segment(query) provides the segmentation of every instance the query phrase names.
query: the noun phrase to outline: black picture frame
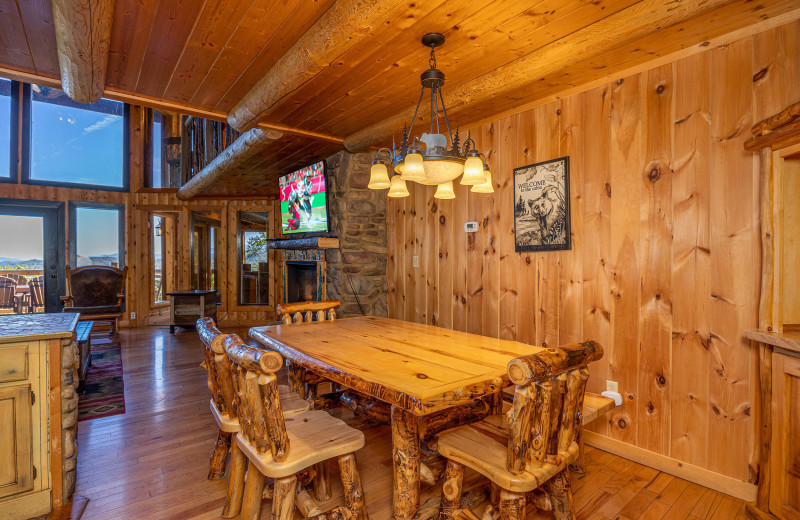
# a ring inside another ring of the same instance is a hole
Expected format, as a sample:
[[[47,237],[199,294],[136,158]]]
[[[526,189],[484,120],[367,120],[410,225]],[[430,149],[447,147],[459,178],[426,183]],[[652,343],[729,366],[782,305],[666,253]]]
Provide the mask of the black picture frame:
[[[513,207],[514,213],[515,249],[516,253],[567,250],[571,249],[570,200],[569,182],[569,155],[558,158],[528,165],[514,169],[514,202]]]

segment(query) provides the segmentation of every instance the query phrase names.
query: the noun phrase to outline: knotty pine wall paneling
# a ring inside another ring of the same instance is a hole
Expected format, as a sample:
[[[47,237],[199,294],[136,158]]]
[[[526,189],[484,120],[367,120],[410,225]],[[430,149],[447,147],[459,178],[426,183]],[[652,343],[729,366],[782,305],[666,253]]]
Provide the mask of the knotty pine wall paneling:
[[[388,200],[391,261],[389,265],[390,316],[536,344],[557,345],[587,337],[601,342],[606,356],[591,367],[590,392],[604,391],[606,378],[618,382],[625,403],[590,428],[605,436],[744,482],[756,482],[757,468],[751,463],[755,452],[757,367],[754,349],[742,339],[742,329],[756,326],[760,269],[759,204],[759,157],[742,149],[752,124],[800,99],[800,23],[794,22],[630,76],[617,78],[603,85],[468,129],[492,166],[496,192],[490,195],[473,194],[456,182],[456,200],[433,201],[433,188],[410,184],[411,198]],[[513,168],[570,155],[572,251],[515,254],[513,236]],[[478,221],[478,233],[464,233],[465,221]],[[420,268],[412,268],[413,255],[418,255]]]

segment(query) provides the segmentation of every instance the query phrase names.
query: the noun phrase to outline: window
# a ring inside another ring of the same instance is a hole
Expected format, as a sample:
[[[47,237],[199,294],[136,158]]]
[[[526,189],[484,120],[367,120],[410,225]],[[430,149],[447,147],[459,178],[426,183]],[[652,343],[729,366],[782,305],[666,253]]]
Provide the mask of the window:
[[[168,187],[163,184],[162,175],[162,145],[162,127],[160,115],[157,111],[153,126],[152,140],[153,146],[152,184],[151,188],[161,188]]]
[[[221,236],[221,216],[219,212],[192,212],[191,216],[192,222],[191,286],[191,290],[214,290],[218,289],[217,283],[218,255],[222,249],[220,244]]]
[[[269,213],[263,212],[239,211],[238,216],[238,232],[240,263],[239,303],[243,305],[269,305],[269,270],[267,240],[269,233]]]
[[[122,205],[94,203],[86,203],[70,202],[70,264],[73,268],[89,265],[102,265],[120,268],[124,265],[124,211]]]
[[[82,104],[72,101],[63,91],[33,84],[31,90],[30,165],[23,172],[27,180],[35,183],[58,184],[73,184],[125,189],[127,182],[124,164],[126,135],[123,103],[104,99],[92,104]]]
[[[12,109],[12,95],[11,97],[12,81],[0,78],[0,178],[10,178],[12,169],[11,164],[11,137],[12,119],[11,115]]]

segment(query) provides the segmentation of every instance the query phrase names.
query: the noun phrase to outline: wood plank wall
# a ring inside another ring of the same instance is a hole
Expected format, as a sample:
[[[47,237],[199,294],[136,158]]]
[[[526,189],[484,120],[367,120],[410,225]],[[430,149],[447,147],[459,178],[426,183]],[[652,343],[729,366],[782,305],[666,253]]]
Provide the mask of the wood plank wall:
[[[262,324],[275,318],[274,308],[270,306],[237,306],[237,269],[226,267],[238,264],[236,239],[237,233],[236,210],[270,211],[273,218],[277,218],[273,210],[273,199],[241,200],[203,199],[186,202],[177,200],[173,190],[143,190],[147,113],[148,109],[131,105],[129,124],[130,136],[130,193],[7,183],[0,183],[0,198],[65,202],[65,215],[66,258],[69,259],[69,216],[67,208],[69,201],[111,203],[125,205],[126,228],[125,233],[126,263],[129,267],[126,295],[126,313],[120,326],[140,327],[149,325],[151,317],[155,323],[163,323],[163,309],[153,305],[152,262],[152,213],[167,214],[175,217],[177,224],[175,260],[170,274],[177,289],[188,289],[190,280],[189,235],[191,211],[218,210],[222,212],[222,248],[225,253],[220,256],[219,287],[222,294],[222,304],[218,311],[218,319],[222,325]],[[137,319],[128,321],[130,311],[137,312]],[[274,258],[271,257],[271,273],[274,281]],[[273,281],[270,291],[275,294]]]
[[[617,381],[626,401],[595,429],[601,434],[744,481],[756,481],[752,458],[755,452],[757,357],[740,333],[757,323],[760,252],[759,221],[759,158],[742,148],[752,124],[799,100],[800,24],[794,22],[529,110],[471,129],[481,151],[488,151],[496,189],[493,195],[473,194],[457,185],[456,200],[433,200],[433,188],[413,184],[410,199],[389,199],[389,316],[535,344],[560,345],[583,338],[597,339],[605,348],[605,358],[591,367],[590,391],[604,391],[606,378]],[[512,168],[569,155],[573,249],[569,251],[519,254],[514,252]],[[480,222],[479,233],[464,233],[465,221]],[[418,269],[411,266],[414,255],[419,257]]]

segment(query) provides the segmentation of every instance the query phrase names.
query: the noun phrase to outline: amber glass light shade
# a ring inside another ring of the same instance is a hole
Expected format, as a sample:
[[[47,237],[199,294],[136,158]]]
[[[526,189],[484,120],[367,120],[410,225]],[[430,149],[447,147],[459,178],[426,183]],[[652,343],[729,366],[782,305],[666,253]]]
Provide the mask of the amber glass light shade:
[[[434,198],[441,199],[454,199],[455,195],[452,181],[448,181],[437,186],[437,189],[434,195]]]
[[[492,181],[492,174],[490,170],[487,165],[484,170],[485,178],[485,182],[481,184],[473,185],[470,192],[479,193],[493,193],[494,189]]]
[[[402,175],[405,181],[409,181],[420,182],[425,180],[425,172],[423,164],[423,159],[421,154],[415,152],[407,154],[403,163],[402,171]]]
[[[483,166],[483,162],[481,158],[477,156],[471,156],[466,159],[464,167],[464,173],[460,182],[463,185],[477,185],[485,183],[485,176]]]
[[[374,162],[371,168],[370,174],[370,178],[368,186],[369,189],[385,189],[390,187],[390,182],[386,165],[381,162]]]
[[[409,192],[407,188],[406,182],[401,175],[394,175],[391,179],[391,186],[388,193],[388,197],[396,198],[409,197]]]

